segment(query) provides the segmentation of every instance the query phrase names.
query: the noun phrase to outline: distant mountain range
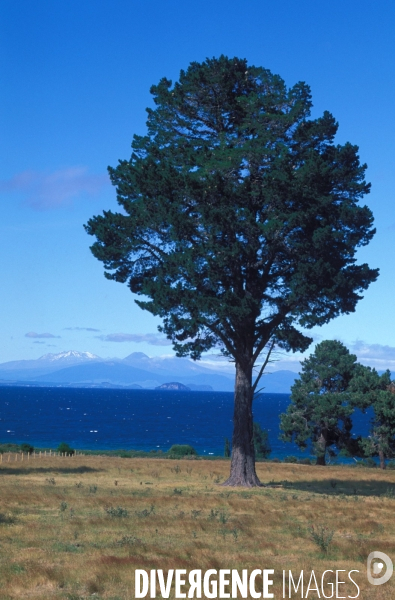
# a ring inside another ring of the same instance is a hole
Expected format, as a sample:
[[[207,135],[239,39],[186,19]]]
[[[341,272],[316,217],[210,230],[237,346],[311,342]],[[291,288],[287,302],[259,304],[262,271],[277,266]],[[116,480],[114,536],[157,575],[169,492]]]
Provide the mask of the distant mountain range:
[[[203,366],[197,362],[184,358],[167,357],[161,358],[155,357],[151,358],[143,353],[135,352],[123,359],[105,359],[88,352],[80,352],[72,350],[55,354],[46,354],[38,359],[7,362],[0,364],[0,385],[21,385],[89,387],[120,387],[153,389],[172,382],[178,382],[194,390],[234,391],[234,378],[230,375],[221,373],[220,369],[214,370]],[[291,371],[284,370],[265,374],[261,383],[266,393],[289,393],[291,386],[298,375]]]

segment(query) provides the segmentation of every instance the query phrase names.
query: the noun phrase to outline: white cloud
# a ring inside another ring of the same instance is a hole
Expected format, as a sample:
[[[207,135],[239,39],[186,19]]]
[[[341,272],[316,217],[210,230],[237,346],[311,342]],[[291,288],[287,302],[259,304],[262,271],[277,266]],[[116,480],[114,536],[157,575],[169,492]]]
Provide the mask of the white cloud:
[[[89,327],[66,327],[65,330],[74,331],[82,331],[95,332],[99,332],[102,330],[98,329]]]
[[[363,364],[376,368],[378,370],[387,370],[385,369],[395,370],[395,348],[387,345],[373,344],[368,344],[361,340],[356,340],[350,347],[351,352],[357,355],[358,360]]]
[[[151,345],[160,346],[165,346],[172,345],[172,342],[165,337],[150,333],[146,334],[138,334],[118,333],[108,334],[109,335],[95,336],[103,341],[112,342],[116,342],[121,343],[125,342],[146,343]]]
[[[29,332],[25,334],[25,337],[30,338],[59,338],[62,336],[57,336],[50,333],[43,333]]]
[[[49,210],[63,207],[71,204],[74,198],[81,194],[96,195],[104,186],[109,185],[109,176],[104,174],[89,174],[87,167],[75,166],[50,172],[40,172],[31,170],[22,172],[7,180],[0,181],[0,193],[11,192],[21,193],[25,204],[36,210]]]
[[[269,362],[265,370],[265,373],[278,371],[281,370],[289,370],[298,373],[301,369],[300,361],[304,358],[300,353],[291,354],[281,350],[278,350],[272,353],[272,362]],[[234,375],[235,363],[228,358],[220,354],[208,353],[203,356],[199,363],[204,367],[218,371],[218,369],[228,374]],[[260,365],[262,365],[262,360],[258,360],[256,364],[255,371],[259,370]],[[266,357],[263,354],[263,359]]]

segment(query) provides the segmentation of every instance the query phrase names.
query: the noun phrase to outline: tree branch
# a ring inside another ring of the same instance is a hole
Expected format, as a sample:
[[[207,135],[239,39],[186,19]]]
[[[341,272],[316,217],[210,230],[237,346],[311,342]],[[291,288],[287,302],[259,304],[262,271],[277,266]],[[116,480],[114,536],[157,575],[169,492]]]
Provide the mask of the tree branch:
[[[238,353],[236,349],[233,345],[216,326],[215,324],[211,324],[207,323],[207,327],[217,335],[220,339],[228,351],[237,361],[241,362],[241,358]],[[219,321],[216,322],[219,323]]]
[[[273,339],[270,346],[269,350],[267,354],[264,362],[260,370],[257,378],[255,382],[252,387],[252,391],[255,393],[256,388],[259,381],[269,361],[270,357],[275,345],[275,339]]]

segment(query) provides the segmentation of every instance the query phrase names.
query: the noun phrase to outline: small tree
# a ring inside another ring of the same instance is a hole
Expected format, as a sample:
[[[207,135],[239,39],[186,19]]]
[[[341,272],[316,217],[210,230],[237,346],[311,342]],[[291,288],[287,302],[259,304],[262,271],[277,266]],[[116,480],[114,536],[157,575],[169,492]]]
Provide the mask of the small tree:
[[[191,64],[175,84],[165,78],[151,88],[155,107],[148,109],[147,135],[134,137],[132,157],[108,170],[122,211],[115,213],[108,211],[89,220],[86,230],[97,238],[91,252],[104,263],[107,278],[127,284],[132,292],[142,298],[135,301],[142,308],[164,319],[160,329],[172,340],[178,356],[197,358],[214,346],[235,361],[236,372],[231,471],[225,485],[260,486],[254,463],[252,402],[262,368],[254,382],[254,367],[267,347],[275,342],[287,350],[305,350],[312,341],[302,330],[326,323],[339,315],[354,311],[361,293],[377,278],[378,271],[355,261],[356,249],[369,243],[374,233],[372,212],[357,202],[369,191],[356,145],[333,143],[339,125],[328,111],[317,119],[309,119],[312,104],[309,86],[301,82],[288,89],[282,79],[263,68],[248,65],[245,59],[221,57]]]
[[[281,438],[285,441],[294,441],[300,448],[305,449],[311,443],[313,452],[317,457],[317,464],[325,465],[327,452],[334,454],[336,449],[351,447],[351,434],[352,424],[351,417],[358,396],[352,394],[350,390],[350,384],[357,370],[356,356],[351,354],[345,346],[339,341],[324,341],[317,345],[313,354],[302,362],[302,371],[299,378],[291,388],[291,401],[286,413],[281,415],[281,428],[283,432]]]
[[[190,445],[186,444],[185,445],[175,444],[169,449],[168,453],[169,457],[174,458],[181,458],[185,456],[196,456],[197,454],[196,450]]]
[[[32,454],[33,454],[34,450],[34,446],[28,443],[22,443],[20,447],[20,448],[23,453]]]
[[[386,468],[386,459],[395,457],[395,383],[391,381],[391,371],[387,371],[380,377],[376,372],[375,385],[370,388],[375,393],[375,398],[372,404],[374,412],[374,416],[371,423],[371,429],[370,436],[362,440],[361,445],[367,456],[379,456],[381,470]]]
[[[61,442],[58,447],[57,450],[60,454],[65,454],[69,456],[70,456],[75,454],[75,450],[70,447],[69,444],[65,443],[66,442]]]
[[[262,429],[259,423],[255,422],[253,424],[253,439],[255,455],[255,458],[264,459],[268,458],[272,450],[270,445],[268,431]]]

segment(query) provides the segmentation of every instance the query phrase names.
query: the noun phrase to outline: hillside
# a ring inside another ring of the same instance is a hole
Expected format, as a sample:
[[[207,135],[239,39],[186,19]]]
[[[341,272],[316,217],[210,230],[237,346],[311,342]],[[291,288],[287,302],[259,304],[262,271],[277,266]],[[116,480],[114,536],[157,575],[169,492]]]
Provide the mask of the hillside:
[[[132,386],[153,389],[171,381],[177,381],[192,389],[223,391],[233,392],[234,386],[234,378],[231,373],[222,371],[220,367],[214,370],[188,359],[172,357],[149,357],[142,353],[133,353],[122,359],[104,359],[87,352],[67,351],[56,354],[48,354],[38,359],[17,361],[0,364],[0,385],[21,383],[40,385],[64,385],[83,386],[90,385],[108,387],[109,385],[130,387]],[[297,376],[293,371],[282,370],[265,374],[260,384],[266,393],[289,393],[291,385]]]

